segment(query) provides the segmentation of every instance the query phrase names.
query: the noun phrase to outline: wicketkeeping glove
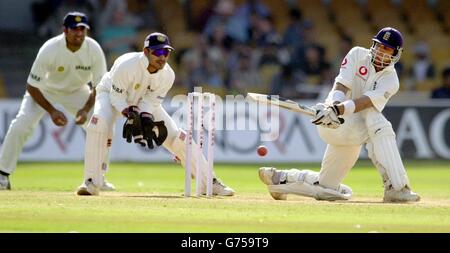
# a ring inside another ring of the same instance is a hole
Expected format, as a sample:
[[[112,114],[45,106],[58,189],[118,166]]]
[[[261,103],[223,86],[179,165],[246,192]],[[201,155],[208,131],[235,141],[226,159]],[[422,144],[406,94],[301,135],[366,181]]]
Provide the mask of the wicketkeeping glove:
[[[155,122],[153,117],[154,116],[149,113],[145,112],[141,112],[140,116],[143,132],[144,139],[146,140],[149,149],[154,149],[153,140],[157,146],[160,146],[164,142],[167,137],[168,134],[166,126],[164,125],[164,121],[157,121]]]
[[[123,129],[123,138],[125,138],[128,143],[131,143],[132,139],[134,139],[134,143],[138,143],[142,146],[146,146],[147,144],[146,140],[144,139],[139,110],[137,106],[131,106],[127,108],[121,113],[127,118],[127,119],[124,124]]]

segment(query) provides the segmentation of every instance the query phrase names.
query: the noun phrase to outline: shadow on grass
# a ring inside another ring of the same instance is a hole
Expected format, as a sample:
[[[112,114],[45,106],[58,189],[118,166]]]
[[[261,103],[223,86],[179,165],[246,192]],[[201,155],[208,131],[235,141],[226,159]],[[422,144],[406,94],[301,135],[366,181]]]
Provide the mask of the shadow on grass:
[[[187,198],[196,199],[226,199],[226,197],[219,196],[209,197],[204,196],[204,195],[199,197],[195,196],[185,197],[182,195],[178,196],[170,195],[123,195],[122,197],[141,198],[146,198],[153,199],[151,198],[158,199],[189,199]]]
[[[125,195],[121,196],[124,197],[141,198],[160,198],[165,199],[163,198],[172,199],[179,199],[184,198],[184,196],[180,196],[166,195]]]

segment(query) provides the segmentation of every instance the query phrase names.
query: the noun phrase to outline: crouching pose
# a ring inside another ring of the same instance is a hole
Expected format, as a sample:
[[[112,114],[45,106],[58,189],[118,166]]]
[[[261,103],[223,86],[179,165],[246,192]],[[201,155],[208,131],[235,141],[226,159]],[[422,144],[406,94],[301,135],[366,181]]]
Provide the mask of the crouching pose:
[[[107,168],[106,163],[108,156],[108,151],[110,144],[109,137],[113,136],[114,124],[119,116],[127,119],[123,129],[123,136],[128,142],[132,141],[151,148],[162,145],[170,152],[180,159],[183,166],[188,162],[192,163],[192,173],[196,173],[197,159],[200,159],[201,170],[207,171],[207,161],[203,155],[195,157],[190,161],[186,161],[185,154],[185,140],[186,134],[176,124],[163,108],[161,103],[174,82],[175,76],[174,72],[167,62],[173,48],[170,44],[169,39],[166,35],[159,33],[152,33],[145,39],[143,51],[124,54],[117,59],[109,72],[105,74],[96,89],[97,93],[93,114],[87,127],[85,154],[85,162],[84,181],[77,191],[77,195],[99,195],[99,187],[102,182],[102,168]],[[213,174],[213,195],[229,196],[234,195],[234,190],[226,186]],[[202,192],[207,192],[204,188]]]
[[[319,200],[347,200],[351,198],[352,192],[351,188],[341,183],[359,157],[361,146],[365,144],[371,160],[381,175],[384,186],[384,202],[402,202],[419,201],[421,197],[412,191],[406,171],[403,165],[395,139],[395,135],[391,123],[383,116],[382,111],[388,101],[399,89],[399,82],[394,65],[400,58],[403,48],[403,41],[401,33],[393,28],[387,27],[380,30],[373,38],[372,48],[353,47],[342,61],[339,75],[335,78],[335,83],[325,102],[315,105],[316,115],[311,122],[317,125],[320,137],[328,144],[322,162],[320,172],[293,169],[289,170],[280,170],[264,167],[259,169],[259,177],[267,186],[270,193],[274,199],[286,199],[287,194],[296,194],[315,198]]]

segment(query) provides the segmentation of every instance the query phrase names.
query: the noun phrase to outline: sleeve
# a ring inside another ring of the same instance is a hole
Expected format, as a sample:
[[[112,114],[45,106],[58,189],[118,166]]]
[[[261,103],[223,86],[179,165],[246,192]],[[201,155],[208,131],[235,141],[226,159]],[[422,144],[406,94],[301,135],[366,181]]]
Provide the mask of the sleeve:
[[[104,53],[102,49],[99,44],[94,41],[94,53],[93,57],[92,82],[92,86],[95,88],[100,81],[102,77],[107,71],[106,61]]]
[[[153,91],[151,91],[149,87],[143,97],[143,98],[138,105],[141,110],[144,111],[151,113],[157,108],[159,108],[168,92],[171,88],[173,84],[175,79],[175,75],[172,69],[169,69],[168,73],[164,77],[160,86],[160,88]]]
[[[355,68],[356,64],[355,63],[357,59],[357,53],[358,47],[353,47],[347,54],[344,58],[341,64],[340,70],[338,75],[335,79],[335,83],[340,83],[347,87],[347,88],[352,89],[352,88],[351,84],[355,75]]]
[[[377,81],[376,85],[375,85],[374,89],[365,92],[364,95],[370,98],[375,108],[380,112],[382,111],[390,98],[395,94],[396,94],[399,89],[399,82],[398,78],[395,73]]]
[[[50,56],[48,52],[42,48],[41,48],[38,53],[30,71],[27,81],[27,83],[37,88],[42,88],[45,84],[45,77],[49,70],[49,60]]]
[[[110,99],[113,106],[117,111],[121,112],[128,107],[127,98],[127,94],[128,84],[130,83],[128,73],[123,66],[119,65],[118,67],[113,69],[111,73],[111,84],[112,82],[110,93]]]

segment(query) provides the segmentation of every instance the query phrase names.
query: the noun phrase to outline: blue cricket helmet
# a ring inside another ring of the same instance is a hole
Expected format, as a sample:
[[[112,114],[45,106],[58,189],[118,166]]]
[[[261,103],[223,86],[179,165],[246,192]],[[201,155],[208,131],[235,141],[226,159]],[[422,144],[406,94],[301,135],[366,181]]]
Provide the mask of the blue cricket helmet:
[[[397,29],[390,27],[385,27],[380,30],[372,39],[373,43],[370,49],[370,53],[372,57],[372,62],[375,66],[380,67],[386,67],[390,65],[394,65],[400,59],[403,49],[403,37],[401,33]],[[390,55],[383,53],[376,49],[376,44],[378,43],[395,50],[393,54],[394,55]],[[377,54],[381,56],[381,60],[377,60],[375,56],[378,55]]]
[[[380,43],[388,47],[392,48],[396,50],[401,50],[403,47],[403,37],[401,33],[397,30],[391,27],[387,27],[382,29],[374,36],[372,40],[376,42]]]

